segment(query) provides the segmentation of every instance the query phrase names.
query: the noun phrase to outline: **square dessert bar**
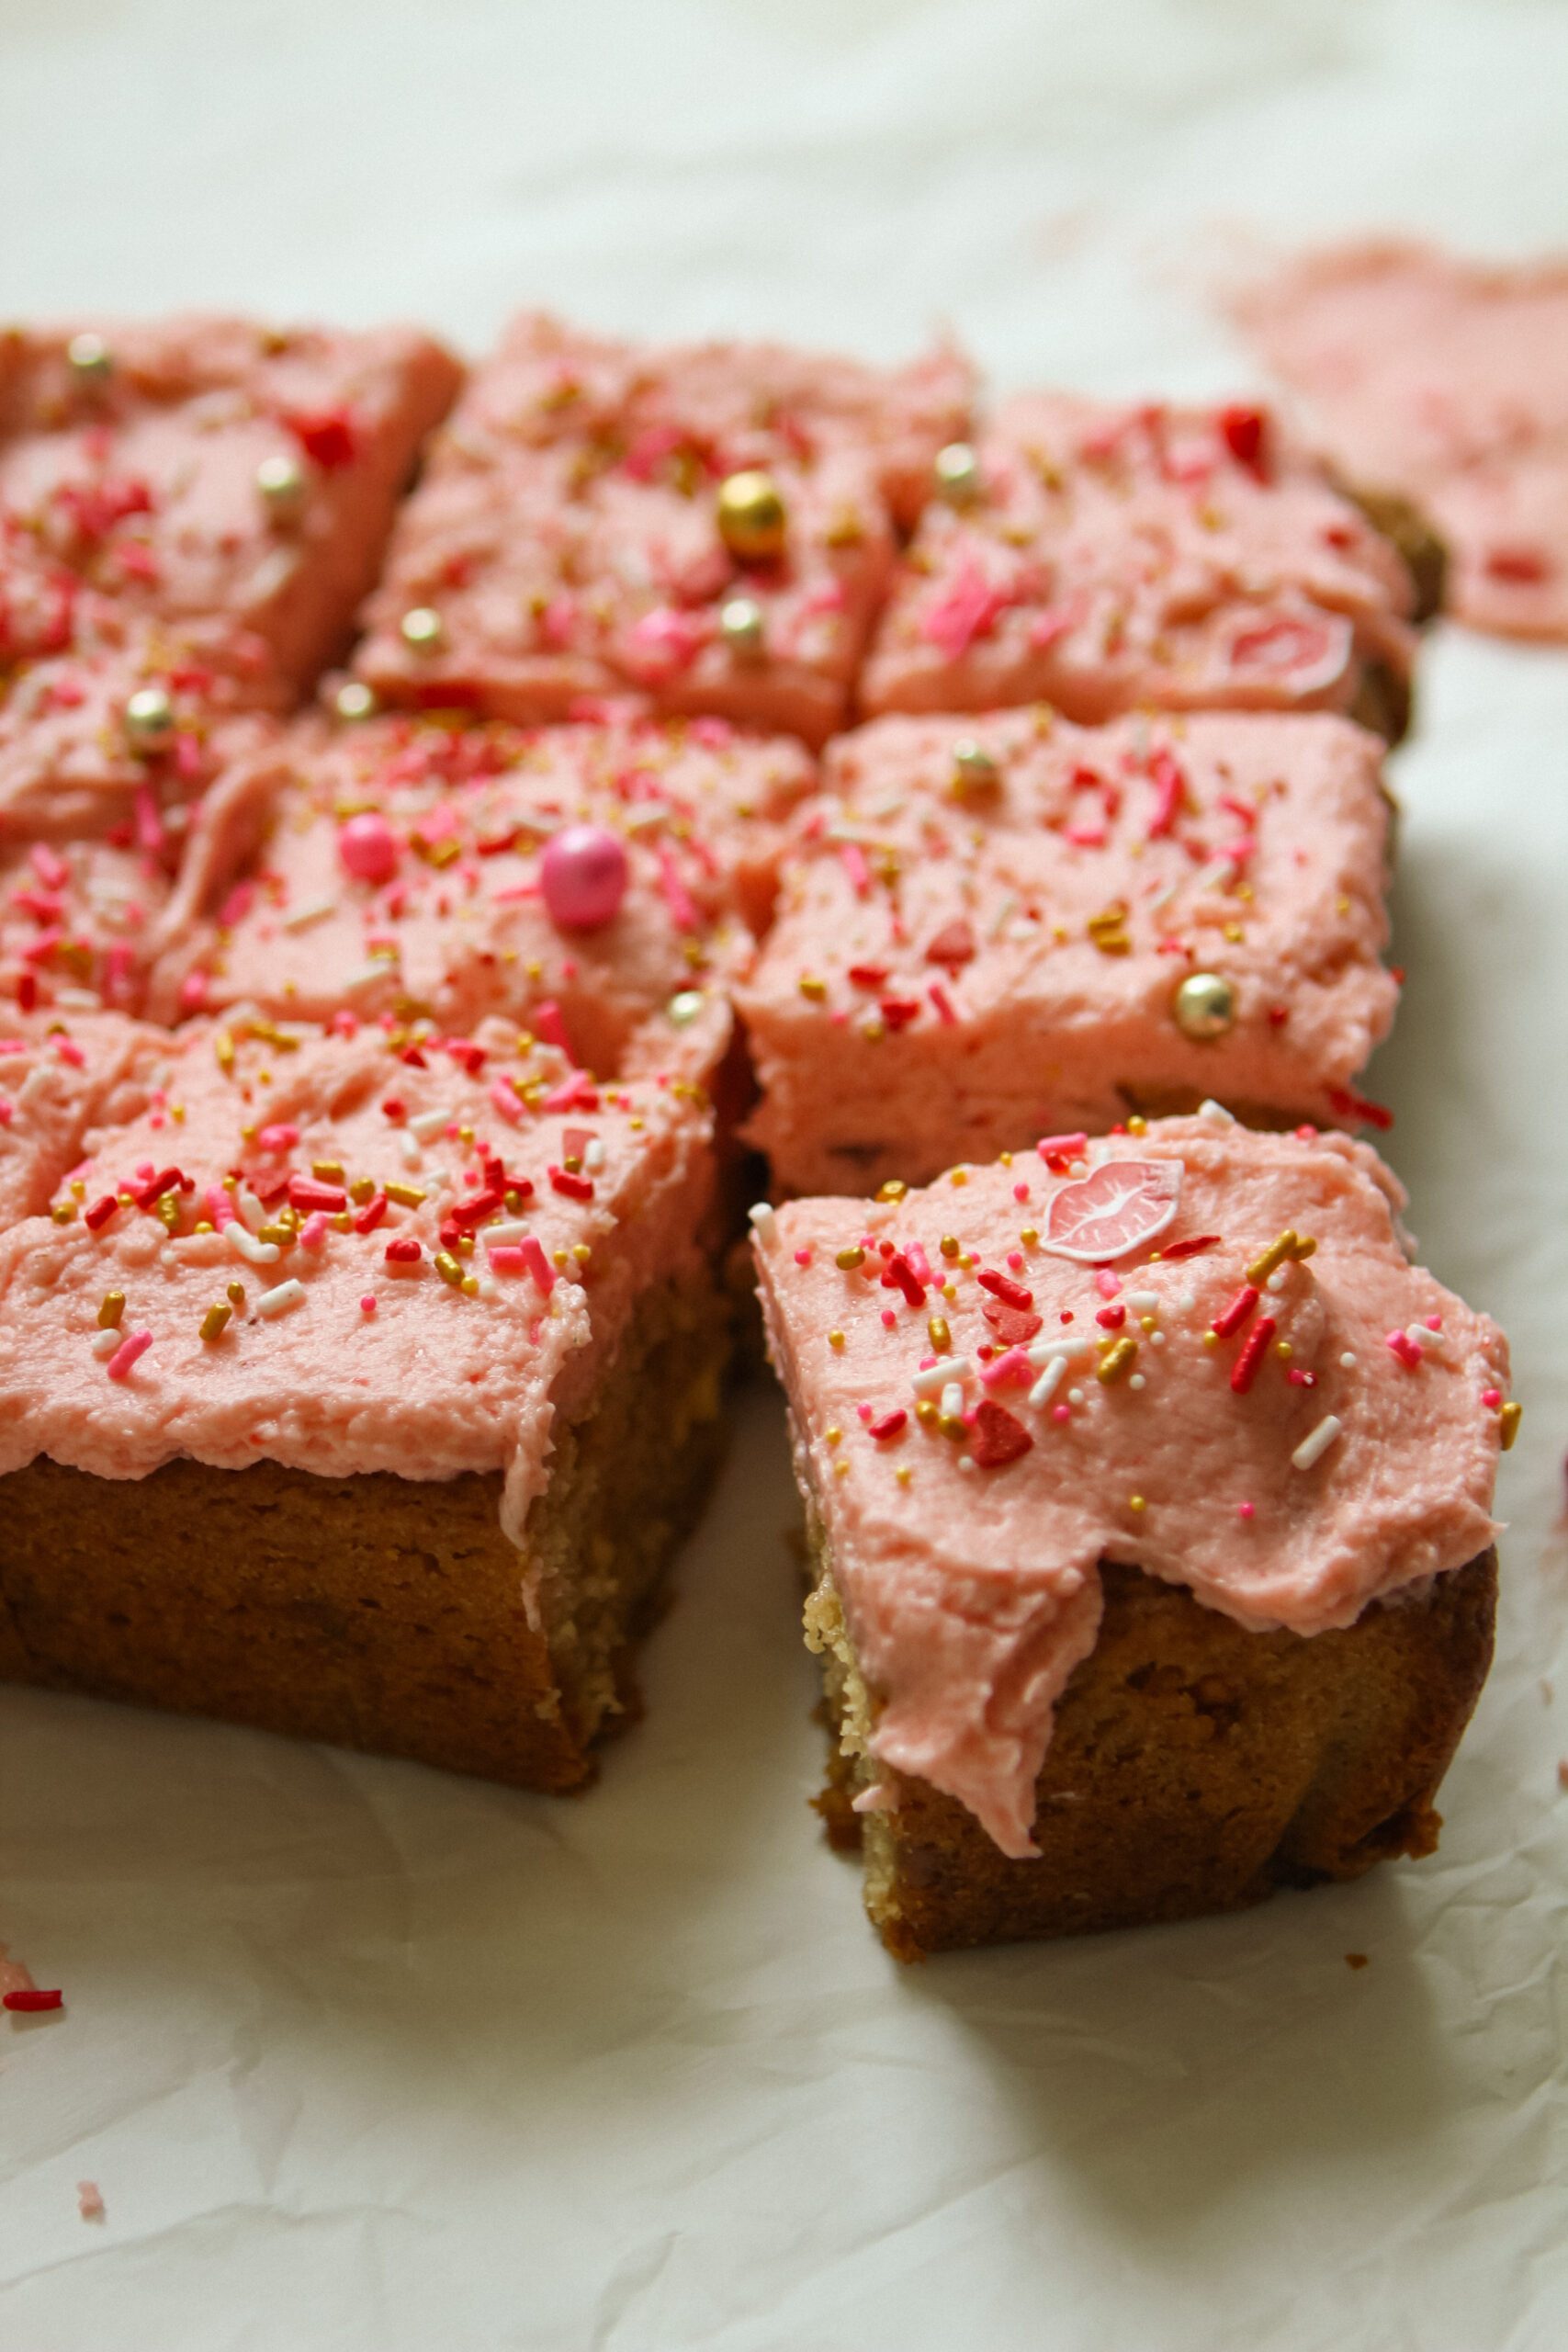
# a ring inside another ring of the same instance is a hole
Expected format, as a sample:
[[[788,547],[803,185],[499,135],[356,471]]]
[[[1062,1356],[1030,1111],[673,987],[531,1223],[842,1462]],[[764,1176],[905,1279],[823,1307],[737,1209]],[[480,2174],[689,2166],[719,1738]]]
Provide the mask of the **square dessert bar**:
[[[346,641],[354,612],[374,577],[398,499],[426,435],[451,405],[462,371],[443,347],[414,330],[275,330],[233,318],[190,316],[156,322],[115,322],[46,331],[14,327],[0,338],[0,611],[16,602],[33,613],[32,635],[75,639],[98,598],[172,628],[189,622],[222,623],[253,644],[284,692],[302,688]]]
[[[1404,1194],[1370,1150],[1344,1137],[1257,1135],[1220,1114],[1159,1122],[1066,1165],[1014,1158],[876,1205],[818,1199],[756,1212],[758,1268],[772,1354],[787,1393],[816,1563],[807,1638],[825,1657],[837,1746],[826,1813],[838,1836],[863,1838],[870,1915],[897,1954],[1169,1919],[1253,1903],[1281,1884],[1353,1877],[1387,1856],[1431,1851],[1439,1824],[1431,1804],[1489,1665],[1495,1594],[1492,1498],[1496,1460],[1517,1423],[1502,1335],[1407,1260],[1396,1218]]]
[[[1390,817],[1376,737],[1335,716],[1214,715],[1125,720],[1092,731],[1025,709],[977,719],[889,718],[836,741],[824,761],[825,797],[802,812],[784,859],[776,921],[739,1000],[762,1093],[749,1131],[784,1193],[871,1191],[888,1179],[923,1182],[957,1156],[983,1159],[1052,1133],[1105,1129],[1134,1113],[1188,1111],[1212,1096],[1261,1125],[1382,1116],[1354,1091],[1356,1079],[1392,1020],[1397,983],[1382,967]]]
[[[722,1057],[730,1034],[728,985],[745,967],[770,910],[784,818],[817,781],[813,762],[796,741],[743,737],[719,719],[666,723],[648,719],[525,730],[501,722],[461,726],[410,713],[346,725],[308,718],[286,732],[279,770],[255,763],[255,793],[230,793],[226,825],[208,824],[200,837],[212,884],[190,864],[190,896],[203,914],[164,960],[152,999],[161,1015],[244,1001],[284,1015],[327,1021],[342,1009],[430,1018],[463,1032],[489,1012],[510,1013],[603,1076],[678,1069],[705,1079]],[[267,838],[241,882],[232,828],[253,834],[262,820]]]
[[[1416,588],[1404,556],[1263,409],[1117,408],[1066,395],[1037,394],[1007,401],[962,461],[944,452],[943,497],[931,501],[900,570],[861,681],[864,712],[979,710],[1041,699],[1075,719],[1093,723],[1141,707],[1345,710],[1396,738],[1407,724]]]
[[[715,1461],[728,1322],[703,1251],[714,1176],[709,1118],[682,1084],[601,1090],[510,1027],[400,1046],[376,1030],[325,1035],[255,1020],[183,1033],[166,1080],[141,1115],[99,1136],[43,1214],[0,1234],[0,1671],[14,1679],[217,1715],[546,1789],[567,1789],[591,1774],[593,1736],[630,1701],[626,1657]]]
[[[969,368],[947,350],[890,372],[768,345],[647,348],[586,334],[532,313],[516,320],[494,357],[476,372],[400,521],[355,666],[376,691],[402,703],[460,703],[522,722],[569,717],[581,697],[633,689],[665,711],[708,712],[819,741],[845,718],[863,650],[892,571],[896,528],[913,524],[938,452],[965,430],[972,390]]]

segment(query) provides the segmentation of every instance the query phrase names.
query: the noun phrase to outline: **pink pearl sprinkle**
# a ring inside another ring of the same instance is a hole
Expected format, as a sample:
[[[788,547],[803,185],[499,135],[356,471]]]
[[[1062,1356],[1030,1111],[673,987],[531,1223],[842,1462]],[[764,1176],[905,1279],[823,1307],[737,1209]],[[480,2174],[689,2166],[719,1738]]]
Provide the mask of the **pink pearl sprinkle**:
[[[1008,1252],[1006,1261],[1010,1269],[1016,1272],[1022,1269],[1024,1262],[1021,1251],[1014,1250]]]
[[[1427,1328],[1436,1332],[1441,1330],[1443,1324],[1443,1319],[1440,1314],[1433,1313],[1425,1318]]]
[[[1495,1386],[1489,1386],[1482,1392],[1481,1400],[1485,1407],[1495,1409],[1502,1402],[1501,1393]]]
[[[882,1312],[881,1318],[884,1327],[889,1329],[896,1328],[897,1317],[893,1310],[885,1308]]]
[[[1020,1203],[1027,1203],[1030,1197],[1030,1189],[1027,1182],[1020,1182],[1013,1186],[1013,1198]]]
[[[106,1369],[109,1377],[118,1381],[126,1379],[135,1363],[152,1343],[152,1333],[144,1329],[129,1335],[108,1359]]]
[[[579,823],[562,828],[547,843],[540,863],[540,887],[547,912],[557,927],[571,930],[596,930],[609,923],[618,912],[628,885],[628,866],[625,848],[616,836],[601,825]]]
[[[1250,1521],[1255,1516],[1255,1505],[1249,1501],[1242,1501],[1236,1507],[1238,1517],[1245,1521]]]
[[[339,857],[347,872],[357,878],[378,886],[390,880],[400,862],[399,842],[385,817],[376,812],[362,812],[347,820],[341,827],[338,839]]]
[[[1052,1408],[1052,1419],[1058,1424],[1066,1424],[1071,1420],[1071,1409],[1066,1404],[1058,1404]]]
[[[857,1413],[863,1423],[868,1423],[873,1417],[873,1408],[869,1404],[863,1402],[857,1405]]]
[[[377,1297],[372,1294],[366,1294],[360,1299],[359,1304],[362,1313],[372,1316],[377,1310]]]
[[[795,1262],[803,1267],[809,1267],[812,1261],[812,1253],[809,1248],[804,1248],[795,1252]]]

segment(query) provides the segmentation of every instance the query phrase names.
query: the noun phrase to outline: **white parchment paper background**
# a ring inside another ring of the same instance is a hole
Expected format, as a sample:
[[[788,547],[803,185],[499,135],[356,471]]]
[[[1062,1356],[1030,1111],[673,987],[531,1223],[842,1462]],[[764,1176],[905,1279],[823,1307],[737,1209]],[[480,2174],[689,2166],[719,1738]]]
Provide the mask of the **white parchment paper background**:
[[[1527,1419],[1504,1478],[1507,1579],[1500,1660],[1448,1792],[1441,1858],[1230,1922],[897,1970],[864,1928],[853,1872],[823,1850],[804,1806],[819,1762],[784,1531],[794,1515],[777,1406],[759,1394],[648,1668],[649,1713],[587,1800],[556,1804],[227,1730],[16,1692],[0,1693],[0,1933],[70,2000],[62,2019],[0,2025],[0,2338],[8,2352],[699,2352],[1258,2350],[1545,2352],[1568,2341],[1562,1942],[1568,1865],[1556,1762],[1568,1749],[1568,1698],[1546,1695],[1566,1606],[1556,1521],[1568,1412],[1568,660],[1448,635],[1427,653],[1420,734],[1396,763],[1406,811],[1397,951],[1412,975],[1401,1028],[1374,1073],[1429,1262],[1512,1330]],[[1001,381],[1216,391],[1246,372],[1200,295],[1227,228],[1290,240],[1369,224],[1411,225],[1504,254],[1568,239],[1568,11],[1541,0],[1036,5],[1021,0],[752,0],[536,6],[475,0],[0,0],[0,311],[211,303],[355,321],[412,313],[480,347],[512,304],[544,299],[604,325],[670,334],[773,331],[892,356],[946,319]],[[102,2183],[107,2222],[77,2218],[82,2176]]]

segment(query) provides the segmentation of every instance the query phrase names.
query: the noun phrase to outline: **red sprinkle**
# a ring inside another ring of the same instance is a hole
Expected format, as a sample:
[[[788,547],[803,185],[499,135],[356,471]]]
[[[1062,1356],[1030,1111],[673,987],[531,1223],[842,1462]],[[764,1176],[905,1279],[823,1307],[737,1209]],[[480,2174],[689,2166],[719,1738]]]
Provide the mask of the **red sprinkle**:
[[[1394,1124],[1394,1114],[1386,1107],[1362,1097],[1348,1089],[1335,1088],[1330,1091],[1329,1101],[1337,1115],[1369,1125],[1380,1132],[1387,1132]]]
[[[1386,1334],[1386,1344],[1406,1368],[1414,1371],[1422,1368],[1423,1355],[1420,1347],[1411,1340],[1404,1329],[1395,1329]]]
[[[1251,1284],[1244,1284],[1212,1324],[1211,1329],[1217,1337],[1224,1338],[1231,1336],[1242,1327],[1256,1308],[1260,1295],[1258,1289]]]
[[[952,972],[973,960],[977,951],[972,927],[962,917],[946,925],[936,933],[926,949],[926,961],[945,967]]]
[[[592,1179],[570,1173],[555,1164],[550,1164],[547,1169],[548,1180],[553,1190],[559,1194],[579,1202],[591,1202],[594,1197],[594,1188]]]
[[[341,469],[353,462],[357,453],[358,440],[353,418],[346,409],[340,407],[328,410],[286,412],[283,421],[313,462],[326,471]]]
[[[987,1398],[976,1408],[972,1433],[973,1460],[981,1467],[1002,1466],[1032,1450],[1034,1441],[1027,1430],[1007,1408]]]
[[[62,2007],[62,1994],[61,1990],[27,1987],[7,1991],[0,1998],[0,2005],[9,2011],[19,2013],[34,2013],[57,2010]]]
[[[1230,1384],[1235,1394],[1245,1394],[1250,1389],[1269,1341],[1278,1327],[1274,1318],[1263,1316],[1256,1323],[1232,1369]]]
[[[1057,1160],[1067,1162],[1082,1154],[1087,1147],[1088,1137],[1085,1132],[1055,1135],[1041,1138],[1036,1147],[1039,1156],[1049,1164]]]
[[[394,1264],[412,1264],[419,1261],[423,1254],[419,1239],[412,1236],[399,1236],[388,1243],[385,1252],[385,1261]]]
[[[110,1194],[103,1195],[85,1212],[84,1222],[90,1230],[96,1231],[102,1227],[116,1212],[119,1205],[117,1196]]]
[[[896,1252],[887,1261],[882,1280],[883,1287],[898,1287],[910,1306],[917,1308],[925,1303],[926,1290],[903,1253]]]
[[[287,1188],[289,1201],[295,1208],[307,1212],[339,1213],[347,1206],[347,1193],[341,1187],[306,1176],[297,1174],[290,1177]]]
[[[895,1408],[869,1424],[868,1432],[873,1439],[881,1442],[893,1438],[905,1428],[908,1417],[905,1408]]]
[[[1126,1307],[1118,1303],[1103,1306],[1096,1312],[1095,1321],[1107,1329],[1120,1329],[1126,1321]]]
[[[1160,1254],[1165,1261],[1177,1261],[1190,1257],[1217,1245],[1223,1238],[1216,1234],[1205,1234],[1163,1245]]]
[[[388,1213],[389,1203],[385,1192],[378,1192],[354,1218],[355,1230],[362,1235],[370,1233],[379,1225]]]
[[[1004,1348],[1026,1345],[1041,1330],[1043,1318],[1036,1311],[1018,1309],[1000,1299],[993,1298],[984,1302],[981,1314]]]
[[[1264,413],[1255,405],[1231,404],[1220,410],[1218,421],[1221,434],[1233,457],[1259,481],[1267,480],[1266,420]]]
[[[980,1286],[1006,1304],[1021,1310],[1028,1310],[1033,1306],[1033,1293],[999,1272],[987,1269],[980,1272],[977,1278]]]

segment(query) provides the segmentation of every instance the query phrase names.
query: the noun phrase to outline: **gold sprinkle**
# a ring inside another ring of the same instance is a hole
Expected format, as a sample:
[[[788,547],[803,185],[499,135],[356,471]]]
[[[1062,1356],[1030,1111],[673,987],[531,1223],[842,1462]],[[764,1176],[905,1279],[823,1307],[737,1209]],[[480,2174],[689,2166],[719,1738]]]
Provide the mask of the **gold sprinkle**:
[[[580,1242],[571,1246],[571,1256],[581,1265],[586,1265],[591,1261],[592,1253],[591,1245]]]
[[[220,1338],[231,1319],[232,1310],[229,1305],[219,1302],[209,1306],[200,1324],[199,1336],[203,1341],[210,1343]]]
[[[942,1435],[953,1442],[963,1442],[967,1440],[969,1433],[968,1428],[961,1414],[946,1415],[942,1414],[938,1417],[938,1427]]]
[[[1040,1236],[1037,1229],[1032,1227],[1024,1227],[1020,1233],[1021,1245],[1027,1249],[1032,1249],[1038,1245]]]
[[[228,1031],[220,1031],[214,1042],[215,1057],[221,1070],[227,1075],[232,1071],[235,1057],[234,1042]]]
[[[1501,1451],[1506,1452],[1511,1451],[1516,1441],[1522,1415],[1522,1405],[1517,1401],[1510,1401],[1502,1407],[1498,1417]]]
[[[828,1337],[829,1347],[836,1351],[843,1350],[845,1343],[845,1333],[840,1329],[835,1329],[829,1330]]]
[[[961,1167],[951,1171],[950,1183],[956,1188],[965,1186],[968,1181],[968,1170]]]
[[[226,1286],[226,1295],[234,1306],[239,1307],[245,1303],[246,1294],[242,1281],[235,1279]]]
[[[851,1465],[849,1460],[841,1457],[834,1465],[836,1476],[841,1477],[847,1476],[850,1473]]]
[[[345,1171],[342,1162],[334,1159],[319,1159],[312,1162],[312,1175],[319,1182],[341,1184],[344,1182]]]
[[[835,1264],[840,1271],[853,1271],[864,1262],[865,1251],[858,1246],[852,1246],[836,1252]]]
[[[1292,1343],[1285,1340],[1276,1340],[1274,1351],[1278,1358],[1287,1362],[1291,1360],[1294,1351]]]
[[[940,1417],[938,1406],[931,1398],[921,1398],[917,1403],[915,1409],[917,1421],[924,1428],[929,1430],[935,1426]]]
[[[813,1002],[824,1001],[828,993],[826,983],[818,978],[802,975],[797,983],[799,994]]]
[[[1134,1493],[1128,1498],[1128,1509],[1134,1513],[1143,1513],[1146,1508],[1145,1498],[1140,1494]]]
[[[558,1248],[551,1251],[551,1261],[558,1271],[566,1271],[570,1262],[569,1252],[563,1248]]]
[[[1318,1245],[1314,1237],[1302,1237],[1297,1239],[1292,1254],[1296,1262],[1303,1262],[1314,1253]]]
[[[1218,1336],[1211,1330],[1206,1330],[1202,1336],[1202,1343],[1206,1348],[1213,1349],[1219,1345]]]
[[[1141,1136],[1147,1132],[1147,1120],[1141,1114],[1132,1114],[1125,1122],[1129,1134]]]
[[[897,1204],[905,1198],[908,1191],[908,1185],[901,1180],[889,1179],[879,1187],[874,1196],[876,1202],[884,1204]]]
[[[459,1286],[463,1279],[463,1271],[460,1261],[445,1249],[434,1252],[434,1261],[436,1271],[444,1282],[454,1287]]]
[[[85,1200],[86,1189],[85,1181],[81,1179],[72,1180],[69,1189],[71,1195],[79,1203]]]
[[[105,1295],[98,1310],[97,1322],[99,1329],[118,1329],[126,1305],[126,1295],[123,1291],[112,1290]]]
[[[351,1201],[359,1205],[364,1205],[373,1197],[376,1190],[374,1180],[368,1177],[361,1177],[355,1180],[347,1188]]]
[[[944,1317],[934,1315],[928,1319],[928,1333],[932,1351],[939,1354],[951,1352],[951,1338],[949,1326]]]
[[[389,1181],[383,1188],[389,1200],[400,1205],[413,1209],[423,1204],[427,1195],[423,1189],[396,1181]]]
[[[479,1295],[479,1278],[470,1272],[463,1276],[460,1287],[465,1295],[472,1297]]]
[[[76,1202],[66,1200],[54,1204],[51,1212],[52,1221],[59,1226],[63,1226],[74,1221],[78,1215],[78,1207]]]
[[[842,1440],[842,1429],[835,1424],[825,1430],[825,1442],[829,1448],[836,1447]]]
[[[940,1254],[945,1259],[952,1260],[956,1259],[960,1252],[960,1244],[956,1237],[950,1235],[945,1235],[941,1238],[939,1244]]]
[[[1259,1286],[1288,1259],[1294,1257],[1298,1243],[1298,1237],[1292,1228],[1286,1228],[1246,1268],[1246,1279],[1249,1284]]]
[[[912,1476],[912,1470],[907,1465],[899,1465],[897,1469],[895,1474],[897,1482],[902,1487],[907,1487],[911,1483]]]
[[[1097,1377],[1101,1384],[1110,1385],[1130,1370],[1138,1354],[1138,1342],[1129,1335],[1123,1335],[1111,1344],[1097,1368]]]
[[[1156,1327],[1156,1317],[1152,1314],[1146,1314],[1140,1317],[1140,1327],[1146,1335],[1152,1334]]]

